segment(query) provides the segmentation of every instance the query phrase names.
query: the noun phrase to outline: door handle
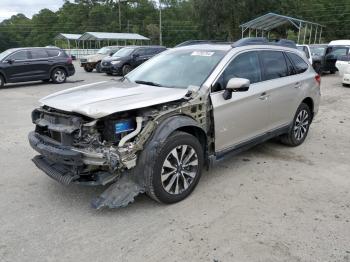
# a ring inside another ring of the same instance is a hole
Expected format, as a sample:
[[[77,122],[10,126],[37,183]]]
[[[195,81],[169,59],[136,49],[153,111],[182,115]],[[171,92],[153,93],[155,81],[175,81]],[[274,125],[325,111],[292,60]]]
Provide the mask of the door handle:
[[[297,82],[294,84],[294,88],[300,88],[301,86],[301,82]]]
[[[264,92],[260,95],[259,99],[262,100],[267,100],[269,96],[269,95],[266,94],[268,93]]]

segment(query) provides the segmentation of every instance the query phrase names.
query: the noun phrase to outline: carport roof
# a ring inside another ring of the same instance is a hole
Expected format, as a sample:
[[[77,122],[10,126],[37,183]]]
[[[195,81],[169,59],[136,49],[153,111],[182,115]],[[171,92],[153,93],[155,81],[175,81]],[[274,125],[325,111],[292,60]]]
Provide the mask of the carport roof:
[[[312,22],[287,16],[277,14],[273,13],[269,13],[264,15],[245,23],[239,26],[242,28],[247,28],[260,30],[269,31],[278,27],[284,24],[289,23],[293,24],[295,27],[299,28],[301,24],[307,24],[320,27],[325,27],[320,24]]]
[[[55,38],[57,40],[77,40],[83,35],[79,34],[69,34],[62,33],[58,34]]]
[[[81,40],[127,40],[150,40],[150,39],[141,35],[133,33],[118,33],[98,32],[86,32],[78,39]]]

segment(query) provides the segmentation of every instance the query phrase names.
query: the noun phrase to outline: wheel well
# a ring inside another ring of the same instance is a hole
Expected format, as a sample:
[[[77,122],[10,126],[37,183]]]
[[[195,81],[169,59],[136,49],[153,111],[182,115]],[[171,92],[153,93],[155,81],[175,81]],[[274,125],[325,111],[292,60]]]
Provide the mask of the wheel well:
[[[195,126],[185,126],[180,128],[176,130],[178,131],[182,131],[190,134],[196,137],[199,141],[203,148],[206,159],[208,156],[208,151],[207,136],[204,131],[200,128]]]
[[[314,111],[314,103],[312,99],[313,98],[308,97],[306,98],[301,102],[304,103],[307,105],[308,105],[309,108],[312,114],[312,118],[313,117]]]

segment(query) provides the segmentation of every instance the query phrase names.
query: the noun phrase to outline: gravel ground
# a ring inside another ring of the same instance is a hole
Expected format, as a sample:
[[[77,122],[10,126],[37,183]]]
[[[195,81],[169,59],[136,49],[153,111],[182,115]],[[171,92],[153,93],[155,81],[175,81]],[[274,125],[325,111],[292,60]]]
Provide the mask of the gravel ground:
[[[35,154],[28,144],[27,135],[33,128],[30,118],[31,110],[38,105],[38,99],[53,92],[80,85],[112,78],[96,73],[86,73],[77,67],[77,74],[64,85],[36,83],[10,85],[0,91],[0,257],[0,261],[194,261],[318,261],[350,261],[350,88],[342,88],[339,76],[323,76],[322,89],[323,96],[319,114],[313,124],[306,142],[298,148],[288,148],[274,142],[265,143],[233,158],[227,158],[205,173],[194,193],[183,202],[170,206],[158,204],[145,196],[138,197],[134,203],[123,209],[94,211],[88,204],[93,197],[102,192],[103,188],[91,188],[75,186],[64,187],[46,176],[32,164],[31,159]]]

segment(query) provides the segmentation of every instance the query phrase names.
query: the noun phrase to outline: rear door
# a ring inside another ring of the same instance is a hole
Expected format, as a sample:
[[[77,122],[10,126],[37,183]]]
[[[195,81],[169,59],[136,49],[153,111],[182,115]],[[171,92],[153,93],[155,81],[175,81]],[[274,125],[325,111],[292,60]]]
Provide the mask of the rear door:
[[[269,90],[271,105],[270,107],[271,121],[270,129],[272,130],[287,126],[292,122],[295,113],[298,107],[298,104],[303,96],[302,87],[304,83],[302,78],[298,73],[297,75],[291,62],[284,52],[280,51],[272,51],[268,50],[260,52],[260,57],[263,69],[264,67],[263,76],[264,82]],[[305,72],[309,65],[299,56],[293,53],[289,53],[298,58],[298,63],[302,63],[306,65]]]
[[[148,48],[140,48],[134,53],[138,56],[135,57],[135,66],[138,66],[148,60],[150,57],[149,53],[147,51]]]
[[[31,79],[31,66],[29,62],[29,52],[26,50],[19,50],[7,57],[4,64],[4,69],[3,69],[6,75],[8,82],[16,82],[27,81]]]
[[[30,60],[32,75],[35,80],[49,79],[50,67],[49,59],[47,51],[44,49],[31,49],[30,52],[31,60]]]
[[[262,78],[261,70],[258,55],[256,51],[248,51],[237,55],[233,59],[226,67],[223,72],[218,78],[212,88],[211,99],[213,105],[215,132],[215,151],[218,152],[228,150],[237,145],[248,141],[268,131],[268,123],[270,122],[269,107],[269,101],[265,85],[261,82]],[[222,97],[227,83],[230,79],[236,77],[249,79],[251,83],[248,91],[244,92],[234,92],[231,99],[226,100]]]

